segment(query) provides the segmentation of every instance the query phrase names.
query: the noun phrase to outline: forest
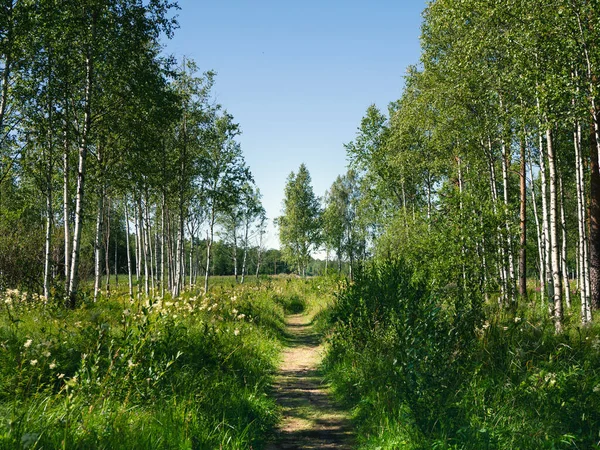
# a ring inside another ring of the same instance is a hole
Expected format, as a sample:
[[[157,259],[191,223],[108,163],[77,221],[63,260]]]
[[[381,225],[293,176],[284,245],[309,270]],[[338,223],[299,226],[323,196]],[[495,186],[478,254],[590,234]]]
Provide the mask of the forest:
[[[386,111],[371,104],[345,147],[348,165],[322,197],[315,193],[307,164],[288,174],[280,217],[267,218],[261,193],[240,145],[241,125],[215,98],[216,73],[165,53],[162,42],[177,33],[177,3],[169,0],[0,0],[0,448],[129,448],[592,449],[600,447],[600,227],[600,3],[595,0],[431,0],[422,13],[420,60],[406,70],[401,98],[391,100]],[[280,249],[266,248],[265,235],[270,219],[279,231]]]

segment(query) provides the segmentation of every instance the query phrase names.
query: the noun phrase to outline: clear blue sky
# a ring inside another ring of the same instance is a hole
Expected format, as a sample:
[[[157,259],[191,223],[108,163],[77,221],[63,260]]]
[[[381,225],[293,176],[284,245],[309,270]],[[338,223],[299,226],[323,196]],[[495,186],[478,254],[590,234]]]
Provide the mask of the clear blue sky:
[[[278,237],[271,220],[280,215],[286,177],[304,161],[312,177],[315,195],[322,196],[337,176],[346,170],[346,156],[343,144],[353,140],[361,118],[370,103],[386,109],[388,103],[400,97],[407,66],[418,62],[421,13],[426,5],[424,0],[367,1],[307,0],[301,2],[224,0],[220,1],[179,0],[178,22],[180,26],[173,39],[166,43],[166,53],[193,58],[201,71],[212,70],[217,72],[214,96],[240,123],[243,133],[239,139],[248,164],[263,195],[263,202],[270,220],[268,247],[279,247]]]

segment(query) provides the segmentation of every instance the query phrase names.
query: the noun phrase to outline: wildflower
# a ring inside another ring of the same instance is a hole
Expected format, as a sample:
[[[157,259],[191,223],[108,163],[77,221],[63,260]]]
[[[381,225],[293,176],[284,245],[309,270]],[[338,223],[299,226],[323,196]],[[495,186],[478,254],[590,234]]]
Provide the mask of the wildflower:
[[[136,364],[131,360],[133,359],[129,359],[128,362],[128,368],[132,368],[136,366]]]
[[[64,373],[59,373],[61,374],[57,374],[57,378],[59,379],[63,379],[65,375]]]
[[[47,352],[46,350],[43,354],[44,357],[49,358],[51,356],[51,352],[47,350]]]
[[[239,329],[236,328],[234,331],[234,335],[237,336],[238,336],[240,332]]]
[[[29,348],[31,345],[33,341],[32,339],[28,339],[24,344],[24,348]]]
[[[515,323],[519,323],[522,319],[519,317],[515,317],[514,320]]]
[[[52,370],[56,368],[56,366],[57,366],[55,361],[53,361],[53,362],[49,364],[49,369]]]
[[[235,315],[238,313],[238,310],[234,308],[232,311],[232,314]]]
[[[240,320],[244,319],[245,318],[245,314],[241,314],[236,317]]]
[[[30,365],[33,366],[37,365],[38,361],[39,360],[35,359],[30,361]]]

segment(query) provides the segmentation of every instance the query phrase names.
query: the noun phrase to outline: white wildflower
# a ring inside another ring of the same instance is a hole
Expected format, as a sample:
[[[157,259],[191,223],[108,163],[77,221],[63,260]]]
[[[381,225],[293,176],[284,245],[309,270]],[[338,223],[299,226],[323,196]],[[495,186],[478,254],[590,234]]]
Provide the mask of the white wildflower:
[[[24,344],[24,348],[29,348],[31,345],[33,341],[32,339],[28,339]]]
[[[30,361],[30,365],[33,366],[37,365],[38,361],[39,360],[35,359]]]
[[[240,332],[239,329],[236,328],[234,331],[234,335],[237,336],[238,336]]]

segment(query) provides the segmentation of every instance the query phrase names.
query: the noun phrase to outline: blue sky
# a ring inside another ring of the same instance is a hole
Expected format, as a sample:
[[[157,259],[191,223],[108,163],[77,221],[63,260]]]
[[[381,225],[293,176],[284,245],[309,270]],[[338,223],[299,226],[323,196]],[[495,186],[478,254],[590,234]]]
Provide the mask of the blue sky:
[[[271,220],[280,215],[286,178],[304,162],[311,174],[315,195],[322,196],[338,175],[345,172],[347,162],[343,144],[353,140],[361,118],[371,103],[385,110],[388,103],[400,97],[407,66],[418,62],[421,13],[426,6],[424,0],[369,1],[308,0],[300,2],[227,0],[207,2],[195,0],[179,0],[178,19],[180,26],[172,40],[166,42],[166,53],[193,58],[201,71],[212,70],[217,71],[214,98],[235,116],[243,132],[239,139],[248,164],[263,195],[263,202],[270,220],[268,247],[279,247],[279,241]]]

